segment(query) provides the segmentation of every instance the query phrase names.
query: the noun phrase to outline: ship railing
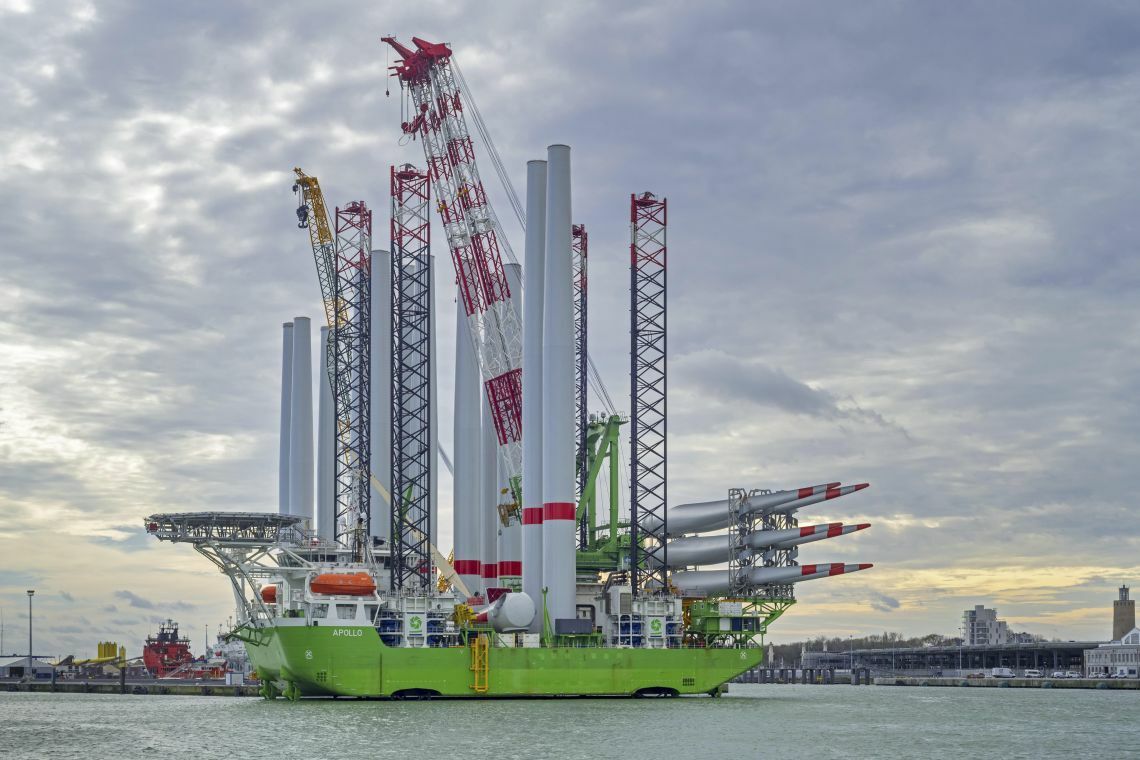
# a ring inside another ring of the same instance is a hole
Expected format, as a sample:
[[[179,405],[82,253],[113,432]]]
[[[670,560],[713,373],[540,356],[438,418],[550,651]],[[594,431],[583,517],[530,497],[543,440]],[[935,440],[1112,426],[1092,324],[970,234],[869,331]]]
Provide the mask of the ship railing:
[[[629,649],[646,650],[650,649],[665,650],[702,650],[761,649],[763,644],[753,641],[745,642],[705,643],[701,641],[670,641],[666,647],[650,647],[615,644],[599,641],[594,637],[584,637],[578,641],[556,640],[550,641],[541,648],[556,649]],[[497,635],[492,638],[492,647],[497,648],[507,649],[516,648],[527,648],[519,646],[512,646],[501,639]]]
[[[194,513],[163,513],[150,515],[144,521],[147,532],[162,540],[191,543],[216,543],[222,545],[258,545],[275,544],[304,537],[303,517],[266,513],[198,512]]]

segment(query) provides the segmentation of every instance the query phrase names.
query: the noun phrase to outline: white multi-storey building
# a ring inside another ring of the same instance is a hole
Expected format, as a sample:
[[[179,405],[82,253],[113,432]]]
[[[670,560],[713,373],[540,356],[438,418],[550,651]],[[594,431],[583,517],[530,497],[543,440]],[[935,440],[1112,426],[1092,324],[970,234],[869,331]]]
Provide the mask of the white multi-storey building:
[[[996,609],[985,608],[984,605],[976,605],[974,609],[963,611],[962,637],[964,645],[1002,645],[1010,642],[1010,634],[1008,626],[1005,621],[997,619]]]

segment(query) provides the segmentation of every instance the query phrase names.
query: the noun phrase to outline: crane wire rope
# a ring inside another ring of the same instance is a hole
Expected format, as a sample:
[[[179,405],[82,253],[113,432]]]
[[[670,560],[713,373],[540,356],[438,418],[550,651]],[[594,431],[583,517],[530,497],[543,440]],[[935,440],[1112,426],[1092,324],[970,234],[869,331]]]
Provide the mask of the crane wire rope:
[[[526,230],[525,210],[522,204],[475,100],[472,92],[454,55],[451,60],[451,64],[470,109],[477,130],[491,158],[491,162],[522,230]],[[616,407],[600,374],[591,356],[587,352],[587,359],[590,375],[599,397],[609,414],[616,414]],[[511,263],[518,263],[505,235],[503,241]],[[501,230],[502,226],[491,204],[490,211],[495,225]]]
[[[475,125],[488,151],[493,167],[503,186],[510,204],[523,231],[525,231],[525,210],[510,180],[504,163],[491,137],[488,129],[460,67],[454,57],[451,62],[461,88],[466,95]]]

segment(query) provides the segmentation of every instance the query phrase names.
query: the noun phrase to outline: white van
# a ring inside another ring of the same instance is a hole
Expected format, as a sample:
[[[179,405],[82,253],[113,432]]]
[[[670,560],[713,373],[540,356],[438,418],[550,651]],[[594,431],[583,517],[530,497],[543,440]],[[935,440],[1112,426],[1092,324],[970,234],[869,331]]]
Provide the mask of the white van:
[[[1043,674],[1041,670],[1035,669],[1026,669],[1024,672],[1024,678],[1042,678]]]
[[[1001,667],[992,668],[990,672],[990,677],[995,678],[1014,678],[1015,676],[1014,672],[1009,668]]]

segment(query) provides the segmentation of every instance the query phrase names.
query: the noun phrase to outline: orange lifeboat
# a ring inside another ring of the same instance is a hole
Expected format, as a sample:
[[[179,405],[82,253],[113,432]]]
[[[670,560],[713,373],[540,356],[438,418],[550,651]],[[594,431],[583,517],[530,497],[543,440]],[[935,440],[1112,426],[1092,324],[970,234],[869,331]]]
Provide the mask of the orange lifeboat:
[[[373,594],[376,590],[375,580],[368,573],[362,572],[354,573],[330,573],[320,574],[313,578],[310,584],[310,589],[314,594],[360,596]]]
[[[260,593],[262,600],[267,604],[275,604],[277,601],[277,585],[269,585],[261,588]]]

